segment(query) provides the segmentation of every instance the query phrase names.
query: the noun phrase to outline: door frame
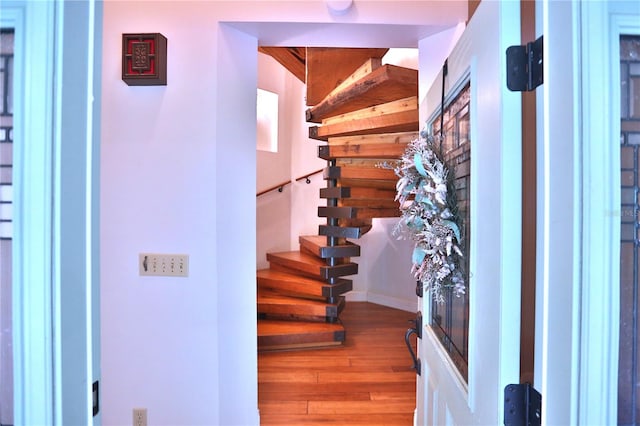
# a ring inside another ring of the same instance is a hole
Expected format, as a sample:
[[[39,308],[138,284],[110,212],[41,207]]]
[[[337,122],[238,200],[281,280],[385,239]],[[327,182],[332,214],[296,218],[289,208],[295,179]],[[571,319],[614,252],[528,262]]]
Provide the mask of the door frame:
[[[580,386],[578,422],[594,421],[606,424],[615,424],[617,420],[619,329],[620,307],[620,210],[621,196],[620,153],[617,143],[621,134],[620,115],[620,60],[619,37],[624,34],[640,34],[640,7],[635,6],[635,18],[630,3],[595,2],[582,5],[580,12],[582,99],[582,225],[583,236],[580,357]],[[601,405],[588,403],[595,400],[602,401]]]
[[[16,143],[14,149],[13,296],[14,424],[100,424],[100,416],[93,417],[92,383],[99,378],[99,341],[98,210],[102,4],[94,0],[83,2],[34,2],[27,0],[4,0],[2,4],[2,24],[15,27],[14,84],[14,139],[25,143]]]
[[[2,3],[2,26],[12,26],[15,30],[14,79],[14,140],[28,140],[29,144],[16,143],[14,149],[13,282],[12,286],[14,381],[14,424],[52,424],[54,417],[54,352],[51,343],[53,339],[53,277],[51,273],[53,214],[51,177],[53,166],[53,151],[48,141],[52,139],[52,122],[53,92],[51,88],[53,37],[48,37],[53,31],[54,3],[43,3],[41,8],[33,8],[23,1]],[[28,28],[39,28],[42,30],[26,35]],[[29,79],[23,78],[30,63]],[[27,96],[38,92],[40,96]],[[28,116],[30,125],[26,125]]]
[[[555,2],[543,1],[536,6],[537,36],[544,35],[545,66],[544,83],[538,90],[538,206],[535,385],[543,395],[542,424],[615,424],[617,420],[617,395],[619,300],[619,284],[620,232],[620,152],[602,141],[618,141],[620,133],[619,48],[618,38],[621,33],[640,33],[637,16],[632,18],[633,2]]]

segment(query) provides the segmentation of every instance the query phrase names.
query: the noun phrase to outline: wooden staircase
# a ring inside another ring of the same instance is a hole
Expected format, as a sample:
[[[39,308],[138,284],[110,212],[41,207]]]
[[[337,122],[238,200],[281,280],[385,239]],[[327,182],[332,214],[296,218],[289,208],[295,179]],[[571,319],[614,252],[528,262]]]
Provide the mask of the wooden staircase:
[[[270,268],[257,271],[258,298],[258,350],[294,349],[338,345],[345,341],[346,333],[339,317],[345,306],[344,294],[352,289],[352,281],[343,277],[357,274],[359,266],[350,259],[360,255],[360,247],[349,240],[359,238],[372,228],[372,219],[399,216],[399,205],[394,199],[397,178],[392,170],[379,165],[401,157],[407,144],[418,136],[417,70],[380,64],[386,49],[341,49],[307,48],[305,52],[307,84],[307,98],[320,100],[306,111],[306,120],[314,124],[309,129],[309,137],[323,142],[318,148],[318,156],[328,162],[323,172],[327,187],[320,190],[320,198],[326,200],[326,205],[318,207],[318,216],[326,219],[326,224],[319,226],[318,235],[299,237],[299,250],[267,254]],[[295,48],[297,53],[300,59],[300,48]]]

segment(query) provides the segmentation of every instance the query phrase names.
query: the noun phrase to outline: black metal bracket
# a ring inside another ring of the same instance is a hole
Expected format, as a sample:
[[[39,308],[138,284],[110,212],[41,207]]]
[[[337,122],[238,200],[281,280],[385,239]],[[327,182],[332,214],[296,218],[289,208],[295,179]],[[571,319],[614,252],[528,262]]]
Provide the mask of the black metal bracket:
[[[505,426],[537,426],[541,425],[541,406],[542,398],[541,394],[528,383],[522,384],[511,384],[506,386],[504,392],[504,422]]]
[[[94,417],[98,414],[100,409],[99,404],[100,399],[99,392],[99,381],[95,381],[92,385],[92,412]]]
[[[507,86],[510,91],[531,91],[543,83],[543,38],[542,36],[533,42],[528,43],[524,46],[509,46],[506,51],[507,75]]]
[[[422,282],[419,280],[417,280],[416,285],[416,295],[419,297],[423,297],[424,295],[424,290]]]
[[[421,364],[420,359],[416,356],[416,352],[414,351],[410,341],[410,336],[415,333],[418,338],[422,338],[422,316],[421,312],[417,312],[415,320],[410,320],[410,322],[414,324],[415,327],[409,328],[405,334],[405,342],[413,361],[413,369],[415,369],[417,374],[421,376]]]

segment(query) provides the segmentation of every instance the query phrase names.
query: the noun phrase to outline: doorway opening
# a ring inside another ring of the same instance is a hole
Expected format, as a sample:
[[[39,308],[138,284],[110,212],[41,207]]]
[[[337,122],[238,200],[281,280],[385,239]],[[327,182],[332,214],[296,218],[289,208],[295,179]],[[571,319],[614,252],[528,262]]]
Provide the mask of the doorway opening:
[[[411,423],[415,406],[416,376],[402,338],[409,320],[414,317],[417,301],[413,288],[409,266],[400,272],[407,279],[393,284],[410,290],[404,295],[408,309],[401,310],[364,302],[375,289],[356,283],[353,287],[352,297],[344,304],[341,293],[336,296],[336,322],[344,326],[347,338],[340,342],[316,341],[311,331],[304,332],[305,352],[292,353],[259,352],[259,402],[262,420],[275,421],[273,407],[279,407],[277,415],[297,415],[296,420],[343,416],[346,410],[361,408],[362,416],[377,414]],[[320,173],[328,165],[327,158],[318,158],[318,146],[329,147],[353,135],[329,136],[329,142],[310,140],[310,131],[318,122],[308,120],[308,112],[324,102],[341,83],[337,81],[322,85],[332,79],[327,75],[315,85],[307,76],[318,71],[318,67],[311,71],[308,64],[306,80],[284,70],[273,57],[260,53],[258,60],[258,88],[279,94],[281,112],[279,149],[277,153],[258,151],[257,156],[257,228],[258,268],[269,268],[269,253],[293,250],[302,245],[301,254],[308,246],[298,238],[318,234],[318,226],[329,225],[328,218],[317,216],[320,208],[348,208],[356,206],[333,205],[319,197],[326,184]],[[300,313],[297,307],[319,299],[307,294],[292,307],[291,313],[282,313],[282,301],[293,304],[292,295],[268,280],[275,272],[258,271],[258,347],[264,351],[264,346],[280,344],[285,348],[300,347],[303,331],[297,331],[295,337],[284,336],[267,344],[262,329],[267,326],[265,318],[285,317],[297,326],[303,316],[310,330],[318,328],[325,321],[316,313],[309,315]],[[419,127],[417,94],[418,49],[411,49],[299,48],[287,48],[296,52],[301,49],[314,52],[305,56],[322,55],[327,63],[332,55],[351,55],[355,68],[336,78],[347,82],[364,65],[366,69],[362,77],[369,75],[369,67],[376,70],[383,66],[411,68],[410,73],[415,76],[412,89],[415,116],[410,133],[417,138]],[[382,207],[389,203],[386,213],[400,214],[394,202],[396,178],[389,169],[389,188],[377,188],[388,196],[388,200],[361,197],[356,208],[383,211]],[[373,257],[388,249],[373,238],[365,242],[353,241],[363,246],[354,261],[360,263],[360,256]],[[286,386],[297,388],[296,392],[281,392],[273,378],[285,373],[303,376],[302,383],[294,379]],[[355,202],[358,188],[368,177],[359,174],[360,182],[355,177],[348,187],[352,193],[348,199],[340,197],[340,203]],[[379,332],[378,342],[362,321],[366,314]],[[335,401],[335,391],[330,391],[331,383],[337,386],[338,380],[342,380],[342,401]],[[358,272],[337,279],[332,289],[340,288],[345,281],[355,281]],[[325,382],[319,386],[304,382],[304,376],[320,375]],[[374,399],[386,397],[384,387],[395,389],[393,402]],[[359,161],[364,162],[367,143],[358,144]],[[395,132],[380,131],[378,137],[398,137],[400,129]],[[349,168],[355,171],[356,165],[341,158],[343,171]],[[374,105],[386,104],[388,94],[374,98]],[[375,184],[387,183],[379,179],[368,183],[370,190],[376,190]],[[392,413],[376,413],[377,407],[397,411]],[[387,153],[377,153],[380,158],[369,161],[383,162]],[[266,270],[281,273],[283,266]],[[274,189],[269,193],[263,193],[263,187]],[[386,338],[386,332],[395,333],[395,337]],[[355,110],[362,111],[368,107],[359,105]],[[285,90],[278,93],[278,82]],[[338,411],[334,413],[326,412],[324,408]],[[323,349],[312,349],[316,343]],[[382,55],[372,59],[366,55]],[[273,401],[276,393],[281,400]],[[307,291],[296,288],[295,293]],[[356,146],[355,139],[348,146]],[[412,243],[405,241],[408,249]]]

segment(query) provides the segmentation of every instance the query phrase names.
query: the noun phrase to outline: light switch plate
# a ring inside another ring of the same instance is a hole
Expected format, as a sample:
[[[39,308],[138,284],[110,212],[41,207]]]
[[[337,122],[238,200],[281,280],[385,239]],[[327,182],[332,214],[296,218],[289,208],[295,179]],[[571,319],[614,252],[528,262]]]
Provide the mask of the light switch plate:
[[[189,256],[185,254],[165,254],[139,253],[139,273],[143,276],[166,276],[187,277],[189,269]]]

